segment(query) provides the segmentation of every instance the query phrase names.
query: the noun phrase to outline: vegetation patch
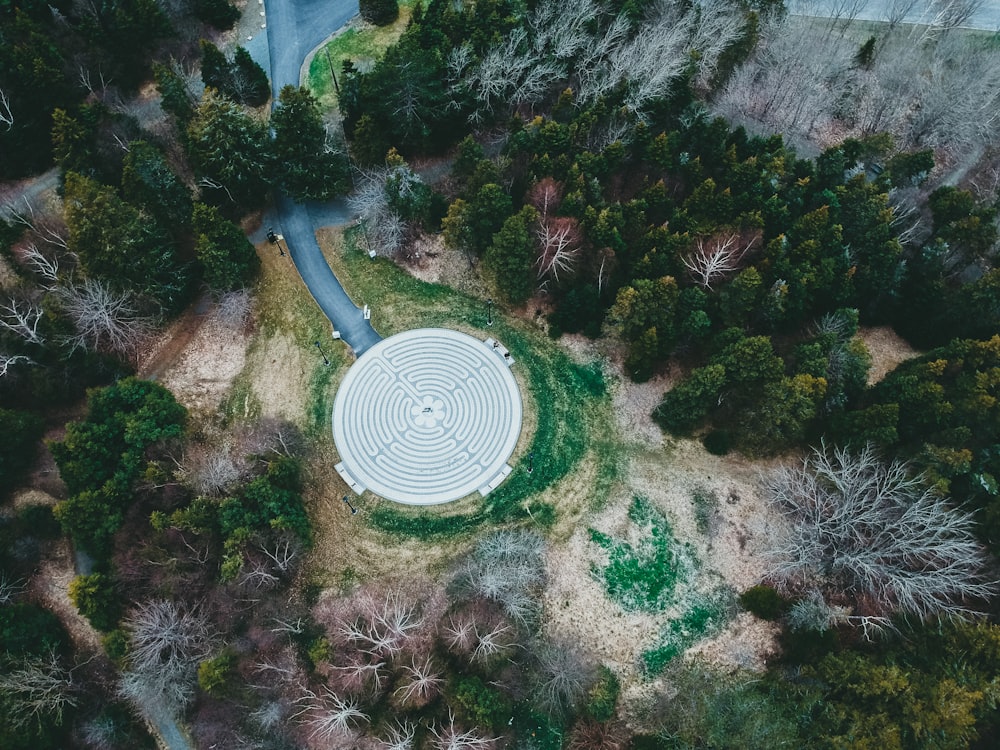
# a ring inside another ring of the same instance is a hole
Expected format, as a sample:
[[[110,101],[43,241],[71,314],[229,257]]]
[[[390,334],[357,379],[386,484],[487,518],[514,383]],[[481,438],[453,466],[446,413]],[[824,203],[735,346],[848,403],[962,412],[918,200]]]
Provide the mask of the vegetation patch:
[[[594,566],[594,572],[603,582],[609,597],[627,611],[660,612],[674,603],[678,587],[689,577],[694,567],[694,557],[687,546],[681,547],[674,536],[670,525],[664,514],[653,506],[646,497],[635,496],[629,510],[629,518],[637,525],[645,529],[648,535],[633,544],[621,539],[615,539],[596,530],[590,529],[591,539],[608,554],[608,565],[601,570]]]
[[[340,81],[343,62],[373,61],[381,56],[383,52],[399,38],[409,22],[416,0],[400,0],[398,18],[394,23],[384,26],[348,27],[335,36],[314,54],[310,62],[305,84],[324,107],[333,108],[337,105],[337,96],[331,77],[331,65]]]
[[[642,664],[647,673],[654,675],[658,674],[676,657],[700,640],[719,632],[731,617],[734,601],[733,593],[728,587],[720,586],[707,595],[691,599],[681,616],[670,621],[661,631],[656,645],[642,653]]]

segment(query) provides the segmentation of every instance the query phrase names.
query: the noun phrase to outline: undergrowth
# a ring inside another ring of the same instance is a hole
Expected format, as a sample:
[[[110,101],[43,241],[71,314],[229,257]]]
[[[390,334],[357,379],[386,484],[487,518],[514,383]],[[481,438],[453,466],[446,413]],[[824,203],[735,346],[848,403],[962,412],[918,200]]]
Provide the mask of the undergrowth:
[[[593,572],[603,582],[609,597],[627,611],[661,612],[673,603],[679,586],[689,578],[695,566],[695,558],[687,546],[680,546],[666,517],[643,496],[635,496],[629,510],[629,518],[647,533],[634,545],[622,539],[615,539],[596,530],[590,529],[590,538],[608,554],[608,563],[603,569],[593,566]]]
[[[672,660],[700,640],[715,634],[722,629],[732,616],[736,600],[732,590],[725,586],[720,586],[707,595],[692,596],[680,617],[671,620],[661,630],[655,646],[642,653],[642,663],[644,670],[651,675],[659,674]]]

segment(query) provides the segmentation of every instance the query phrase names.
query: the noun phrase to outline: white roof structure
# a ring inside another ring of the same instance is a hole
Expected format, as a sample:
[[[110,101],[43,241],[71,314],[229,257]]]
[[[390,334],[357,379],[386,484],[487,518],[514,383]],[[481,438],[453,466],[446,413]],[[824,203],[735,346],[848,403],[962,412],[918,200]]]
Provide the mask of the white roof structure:
[[[390,500],[411,505],[431,505],[457,500],[478,490],[484,497],[512,471],[506,463],[517,443],[522,424],[522,404],[519,388],[510,368],[514,361],[507,350],[492,338],[482,341],[450,329],[415,329],[390,337],[369,348],[347,372],[336,395],[333,412],[333,435],[341,461],[335,468],[356,494],[369,491]]]

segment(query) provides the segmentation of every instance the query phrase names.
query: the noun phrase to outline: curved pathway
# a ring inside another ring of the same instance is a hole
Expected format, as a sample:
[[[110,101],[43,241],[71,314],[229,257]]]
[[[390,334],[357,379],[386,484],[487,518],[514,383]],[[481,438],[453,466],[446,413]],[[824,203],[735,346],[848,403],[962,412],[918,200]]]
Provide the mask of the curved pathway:
[[[382,339],[346,293],[326,262],[318,245],[307,207],[279,194],[275,202],[277,224],[285,238],[292,259],[303,280],[324,313],[358,356]],[[307,54],[358,13],[358,0],[265,0],[270,69],[273,97],[275,103],[282,86],[299,85],[301,67]]]

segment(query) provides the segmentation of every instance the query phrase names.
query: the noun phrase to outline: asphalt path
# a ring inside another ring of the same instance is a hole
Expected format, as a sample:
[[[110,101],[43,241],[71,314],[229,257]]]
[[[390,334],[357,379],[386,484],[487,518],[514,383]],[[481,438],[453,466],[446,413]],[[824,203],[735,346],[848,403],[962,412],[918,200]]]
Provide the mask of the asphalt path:
[[[296,203],[286,196],[278,195],[275,201],[276,224],[284,238],[293,262],[310,292],[336,330],[358,356],[382,339],[345,291],[324,259],[316,239],[309,205]],[[358,0],[265,0],[267,31],[273,98],[276,103],[281,88],[286,85],[299,85],[303,61],[309,53],[335,31],[347,23],[358,11]]]
[[[846,16],[846,8],[856,8],[856,18],[860,20],[884,21],[893,7],[904,7],[900,0],[872,0],[852,2],[843,0],[795,0],[786,4],[791,14],[798,15],[830,18],[838,11]],[[1000,0],[984,0],[962,28],[992,31],[1000,30]],[[930,22],[934,18],[933,5],[929,0],[918,0],[905,17],[904,22],[918,24]]]

